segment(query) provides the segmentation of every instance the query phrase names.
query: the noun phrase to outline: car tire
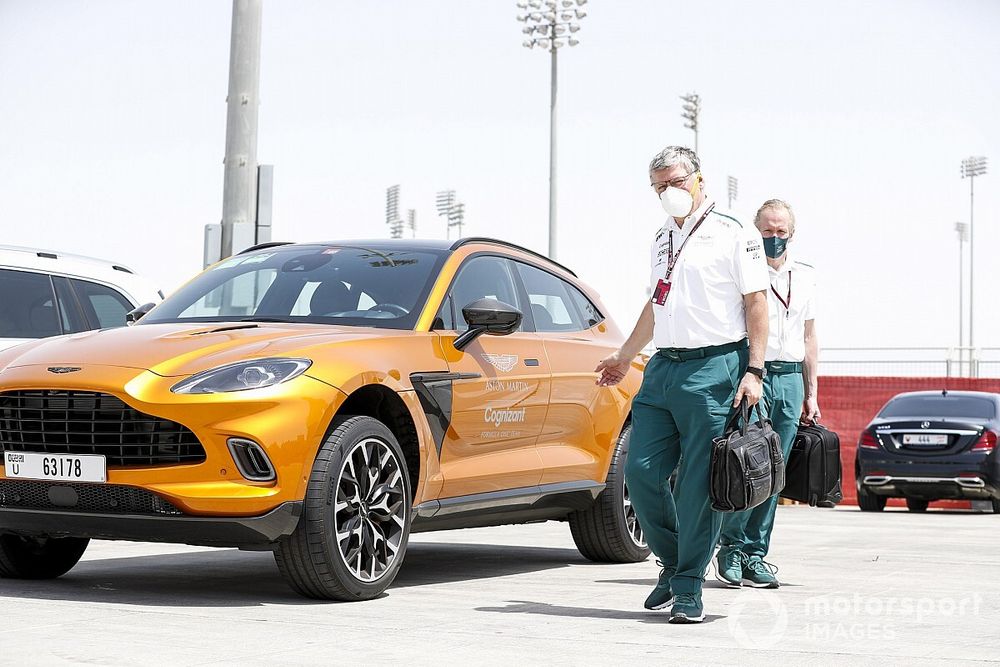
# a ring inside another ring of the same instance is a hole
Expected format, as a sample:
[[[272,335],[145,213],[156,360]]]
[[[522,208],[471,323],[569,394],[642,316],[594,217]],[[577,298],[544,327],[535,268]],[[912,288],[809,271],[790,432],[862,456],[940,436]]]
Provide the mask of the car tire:
[[[926,512],[929,505],[929,501],[921,499],[908,497],[906,500],[906,504],[909,511],[914,512]]]
[[[336,419],[316,457],[307,486],[302,515],[296,528],[290,536],[279,541],[274,550],[278,568],[291,587],[304,596],[317,599],[345,601],[369,600],[381,595],[394,579],[404,558],[410,530],[411,488],[404,455],[393,433],[378,420],[363,415]]]
[[[89,539],[72,537],[54,538],[34,538],[8,534],[0,536],[0,578],[43,580],[57,578],[69,571],[78,563],[89,543]]]
[[[604,489],[589,509],[576,511],[569,516],[569,524],[575,544],[584,557],[594,562],[640,562],[646,560],[651,552],[643,539],[641,529],[628,497],[628,491],[625,482],[625,467],[631,428],[630,423],[622,432],[616,444]]]
[[[858,505],[861,511],[872,512],[879,512],[885,509],[887,497],[873,494],[866,490],[859,482],[857,485],[857,497]]]
[[[992,499],[992,504],[993,512],[997,514],[1000,514],[1000,499]]]

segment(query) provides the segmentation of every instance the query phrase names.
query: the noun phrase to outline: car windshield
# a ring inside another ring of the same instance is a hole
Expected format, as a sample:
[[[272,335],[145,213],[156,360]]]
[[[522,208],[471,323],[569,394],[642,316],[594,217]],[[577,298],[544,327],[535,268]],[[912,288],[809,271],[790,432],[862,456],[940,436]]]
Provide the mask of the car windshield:
[[[267,321],[318,323],[400,329],[413,328],[446,253],[427,249],[367,248],[351,246],[298,246],[269,248],[229,258],[201,274],[168,298],[141,320],[140,324],[172,322]]]
[[[889,402],[878,415],[882,418],[897,417],[919,417],[923,418],[942,417],[960,417],[978,419],[992,419],[996,416],[995,405],[993,401],[987,398],[964,396],[911,396],[896,398]]]

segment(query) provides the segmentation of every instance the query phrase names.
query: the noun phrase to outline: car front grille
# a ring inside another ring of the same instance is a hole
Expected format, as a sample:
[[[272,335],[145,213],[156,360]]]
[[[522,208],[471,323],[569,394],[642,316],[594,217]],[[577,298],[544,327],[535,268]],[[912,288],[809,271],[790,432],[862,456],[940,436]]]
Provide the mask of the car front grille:
[[[0,509],[22,509],[115,514],[160,515],[176,516],[184,513],[169,502],[148,491],[134,487],[115,485],[72,484],[15,480],[0,480]]]
[[[0,393],[0,452],[9,451],[69,454],[97,454],[106,456],[108,467],[151,466],[201,463],[206,459],[204,449],[194,433],[181,424],[139,412],[112,395],[84,391],[32,390]]]

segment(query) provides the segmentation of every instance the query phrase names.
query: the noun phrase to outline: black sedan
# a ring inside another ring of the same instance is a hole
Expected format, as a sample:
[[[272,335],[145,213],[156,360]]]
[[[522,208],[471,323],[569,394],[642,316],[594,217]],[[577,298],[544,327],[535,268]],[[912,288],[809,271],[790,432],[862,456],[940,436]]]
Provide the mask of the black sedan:
[[[895,396],[884,406],[862,433],[858,444],[855,469],[858,503],[862,511],[882,511],[889,497],[903,497],[911,511],[924,511],[931,500],[946,499],[991,500],[994,512],[1000,513],[1000,449],[996,447],[1000,425],[1000,394],[981,392],[944,390],[902,393]]]

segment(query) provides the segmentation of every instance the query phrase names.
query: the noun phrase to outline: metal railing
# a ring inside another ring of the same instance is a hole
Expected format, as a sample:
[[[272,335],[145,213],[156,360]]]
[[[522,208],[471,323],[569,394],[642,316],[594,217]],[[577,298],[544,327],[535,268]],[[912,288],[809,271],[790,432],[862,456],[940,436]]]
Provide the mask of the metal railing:
[[[819,375],[960,377],[987,378],[1000,378],[1000,347],[834,347],[820,349]]]

